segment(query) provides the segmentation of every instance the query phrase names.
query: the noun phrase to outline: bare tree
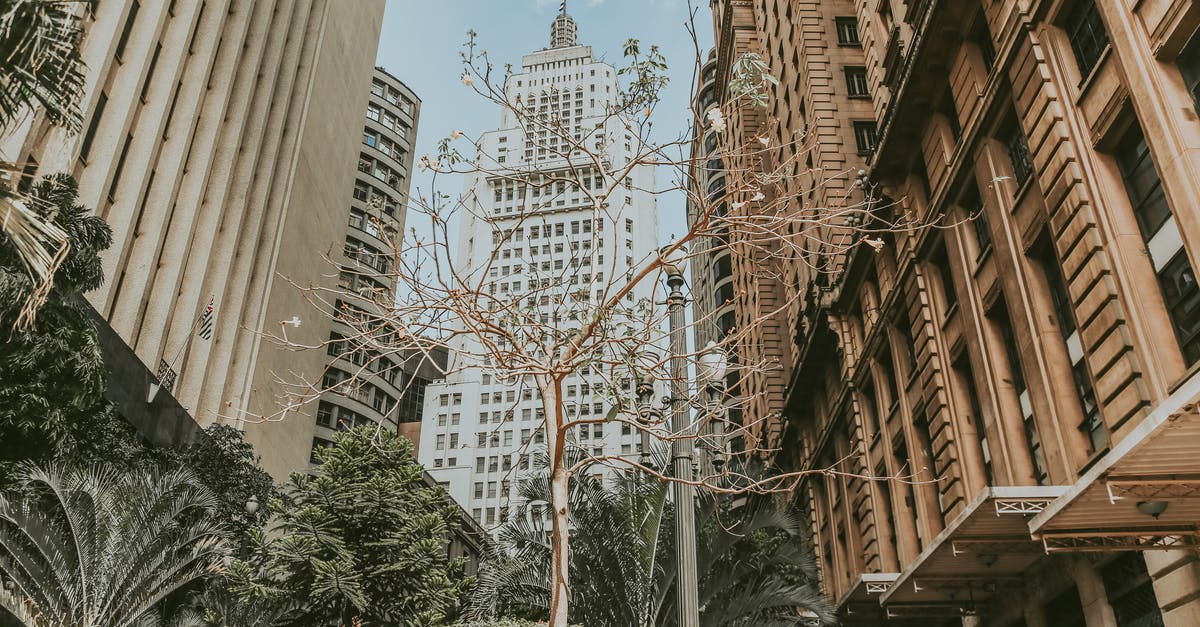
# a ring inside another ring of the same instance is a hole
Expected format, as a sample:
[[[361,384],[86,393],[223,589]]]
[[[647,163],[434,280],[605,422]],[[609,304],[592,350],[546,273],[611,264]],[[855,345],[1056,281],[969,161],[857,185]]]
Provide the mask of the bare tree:
[[[668,265],[725,249],[762,278],[778,280],[789,267],[804,266],[814,273],[831,272],[837,261],[859,246],[882,247],[884,234],[927,226],[912,217],[900,216],[852,183],[843,197],[818,208],[805,199],[832,180],[855,181],[857,172],[814,172],[805,167],[806,135],[791,131],[789,143],[737,132],[731,122],[764,111],[776,81],[759,57],[747,53],[734,64],[724,105],[704,112],[692,106],[687,132],[664,140],[653,133],[653,119],[669,73],[662,53],[631,39],[625,46],[619,93],[601,115],[582,126],[535,103],[510,84],[511,66],[497,67],[471,31],[462,53],[464,89],[494,104],[531,139],[539,157],[488,152],[489,141],[455,132],[440,142],[437,154],[421,156],[418,166],[432,171],[432,184],[409,197],[408,234],[378,233],[391,248],[381,255],[356,249],[329,258],[354,288],[324,289],[301,286],[312,300],[356,331],[319,346],[291,346],[353,356],[358,369],[343,387],[372,378],[395,363],[448,348],[452,355],[446,377],[471,374],[511,385],[518,403],[527,389],[540,400],[540,426],[549,459],[552,563],[551,626],[568,624],[568,481],[581,467],[601,463],[616,470],[637,470],[673,483],[683,479],[630,455],[567,456],[576,428],[601,423],[620,424],[665,443],[706,438],[710,447],[725,449],[731,439],[754,430],[756,424],[726,424],[718,409],[744,402],[732,391],[715,403],[697,403],[690,424],[680,430],[638,416],[633,395],[636,384],[650,377],[671,384],[665,336],[667,313],[652,297]],[[692,215],[687,231],[627,267],[612,249],[623,214],[632,173],[645,166],[670,175],[650,189],[635,190],[652,196],[685,195]],[[581,247],[544,254],[522,238],[532,230],[548,229],[547,210],[569,193],[581,197],[593,216]],[[786,492],[796,488],[804,473],[780,473],[767,477],[738,473],[735,464],[709,465],[689,484],[721,493]],[[715,348],[738,355],[740,373],[763,372],[778,365],[746,358],[742,346],[758,326],[786,315],[805,295],[799,292],[771,310],[757,312],[717,342]],[[519,190],[522,201],[503,213],[491,212],[479,193],[497,187]],[[709,130],[721,134],[719,167],[696,158],[693,145]],[[565,380],[582,372],[590,378],[582,396],[610,408],[595,414],[592,402],[578,404],[565,393]],[[704,175],[711,166],[724,169],[730,184],[716,196],[701,188]],[[327,390],[316,384],[292,381],[294,398],[311,401]],[[771,457],[770,446],[746,437],[740,457]],[[614,161],[610,146],[632,135],[627,159]],[[698,42],[689,74],[695,88],[704,59]],[[449,194],[440,189],[466,179],[465,192]],[[689,321],[690,327],[715,324],[710,314]],[[516,420],[511,409],[493,431]],[[520,280],[495,272],[509,265]],[[686,27],[695,43],[695,12]],[[694,365],[700,350],[680,356]],[[541,445],[540,435],[524,446]],[[381,286],[397,284],[397,294]],[[782,123],[768,119],[761,128]]]

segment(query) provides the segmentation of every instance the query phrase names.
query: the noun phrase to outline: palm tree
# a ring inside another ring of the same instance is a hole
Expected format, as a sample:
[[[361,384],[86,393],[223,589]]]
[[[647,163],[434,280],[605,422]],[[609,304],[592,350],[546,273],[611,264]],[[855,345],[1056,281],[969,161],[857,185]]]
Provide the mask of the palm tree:
[[[90,7],[92,0],[0,0],[0,131],[4,130],[30,105],[37,103],[42,106],[51,122],[76,130],[80,124],[79,102],[84,84],[84,69],[79,50],[82,33],[78,17],[80,7]]]
[[[585,471],[575,474],[569,491],[571,519],[571,621],[593,626],[675,626],[677,619],[674,607],[673,513],[664,482],[636,474],[617,474],[606,483]],[[768,499],[703,498],[697,513],[700,582],[701,626],[728,626],[807,625],[815,618],[831,624],[835,618],[816,586],[816,566],[803,543],[800,527],[793,513],[776,508]],[[550,547],[541,515],[548,498],[549,476],[540,459],[532,472],[520,478],[514,516],[500,527],[497,546],[481,567],[472,612],[480,617],[508,614],[542,616],[550,607]]]
[[[212,514],[220,501],[186,469],[120,474],[98,467],[76,470],[26,466],[21,473],[21,490],[12,498],[0,497],[0,576],[12,593],[0,597],[5,607],[28,627],[120,627],[151,624],[156,606],[170,593],[207,574],[221,572],[228,533]]]
[[[93,0],[0,0],[0,137],[4,136],[21,116],[32,111],[31,105],[40,104],[49,122],[77,131],[81,124],[80,102],[85,81],[85,67],[80,56],[80,45],[83,34],[79,19],[82,10],[90,10]],[[55,273],[67,254],[69,246],[68,234],[56,224],[53,215],[47,215],[22,194],[0,188],[0,235],[11,242],[37,288],[25,295],[17,326],[27,328],[49,292]],[[0,169],[14,179],[26,174],[24,164],[0,163]]]
[[[74,451],[104,439],[97,437],[96,424],[110,422],[95,419],[107,410],[103,396],[108,378],[95,325],[84,294],[100,286],[104,279],[100,253],[111,245],[112,234],[105,222],[77,202],[77,184],[69,175],[59,174],[41,179],[31,187],[28,204],[33,216],[25,225],[47,224],[63,232],[64,254],[55,257],[53,272],[44,283],[36,270],[26,264],[28,254],[52,250],[43,242],[0,235],[0,357],[0,437],[0,466],[21,459],[43,459]],[[33,303],[41,306],[36,325],[32,325]],[[4,216],[5,199],[0,189],[0,222]],[[8,480],[6,470],[0,467],[0,487]],[[106,459],[113,452],[104,450]]]

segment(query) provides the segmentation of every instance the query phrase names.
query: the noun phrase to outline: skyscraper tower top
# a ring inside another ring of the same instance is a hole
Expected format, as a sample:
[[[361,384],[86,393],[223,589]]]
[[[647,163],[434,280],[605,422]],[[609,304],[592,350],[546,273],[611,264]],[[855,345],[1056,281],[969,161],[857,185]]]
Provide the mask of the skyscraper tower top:
[[[553,22],[551,28],[550,48],[560,48],[569,47],[577,45],[577,25],[573,18],[568,15],[566,11],[566,1],[564,0],[560,5],[560,12]]]

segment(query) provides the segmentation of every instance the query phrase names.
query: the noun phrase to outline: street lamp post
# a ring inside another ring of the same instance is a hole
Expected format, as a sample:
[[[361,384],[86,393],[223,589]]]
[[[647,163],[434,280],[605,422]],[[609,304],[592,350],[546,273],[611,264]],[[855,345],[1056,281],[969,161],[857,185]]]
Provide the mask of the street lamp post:
[[[699,621],[696,540],[692,459],[692,448],[688,396],[684,307],[686,300],[682,291],[685,281],[681,263],[684,252],[677,247],[664,261],[664,269],[667,275],[670,346],[671,414],[673,476],[677,479],[672,485],[676,511],[675,524],[678,607],[680,627],[699,627]]]
[[[714,342],[710,341],[699,355],[697,362],[698,383],[704,387],[707,402],[705,409],[707,415],[704,428],[705,432],[701,438],[702,447],[700,468],[703,476],[711,475],[721,471],[726,461],[725,440],[725,414],[724,410],[725,378],[729,366],[727,353]]]
[[[651,428],[659,424],[662,419],[662,411],[654,405],[653,399],[654,391],[654,381],[652,375],[648,374],[638,381],[636,391],[638,400],[636,409],[639,422],[641,426],[640,433],[640,449],[639,464],[646,468],[653,468],[654,464],[651,448]]]
[[[239,536],[239,558],[243,560],[248,559],[249,547],[247,543],[249,528],[257,522],[257,514],[260,505],[257,496],[252,494],[248,498],[244,506],[245,513],[244,517],[239,514],[234,516],[235,520],[239,522],[244,522],[242,532]]]

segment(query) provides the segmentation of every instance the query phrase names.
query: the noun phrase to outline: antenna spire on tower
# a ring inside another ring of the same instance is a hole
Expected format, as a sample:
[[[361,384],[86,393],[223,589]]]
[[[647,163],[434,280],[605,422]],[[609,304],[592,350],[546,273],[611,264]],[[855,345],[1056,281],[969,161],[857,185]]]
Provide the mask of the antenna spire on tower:
[[[577,27],[575,22],[566,12],[566,0],[561,0],[560,5],[560,12],[555,18],[552,24],[551,29],[550,48],[556,48],[569,47],[577,45]]]

